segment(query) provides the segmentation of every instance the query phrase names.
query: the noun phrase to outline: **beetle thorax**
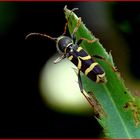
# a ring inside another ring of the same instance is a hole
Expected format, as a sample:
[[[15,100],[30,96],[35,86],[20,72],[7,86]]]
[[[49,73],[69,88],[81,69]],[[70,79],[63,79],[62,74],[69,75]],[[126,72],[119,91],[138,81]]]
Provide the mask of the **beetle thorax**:
[[[71,45],[73,44],[73,41],[70,37],[66,36],[61,36],[57,38],[56,45],[57,49],[60,54],[65,54],[66,53],[66,49]]]

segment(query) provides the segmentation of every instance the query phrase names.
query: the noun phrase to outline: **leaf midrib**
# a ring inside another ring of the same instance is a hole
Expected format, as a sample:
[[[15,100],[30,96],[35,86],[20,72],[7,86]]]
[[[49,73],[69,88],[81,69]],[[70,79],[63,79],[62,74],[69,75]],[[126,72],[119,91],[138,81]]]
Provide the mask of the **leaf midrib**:
[[[131,135],[130,135],[128,130],[126,126],[125,128],[125,124],[122,117],[121,116],[120,112],[119,112],[115,103],[113,99],[107,86],[105,85],[103,85],[104,88],[110,100],[111,101],[114,108],[116,112],[117,115],[118,113],[118,117],[119,117],[121,122],[124,129],[124,130],[128,136],[128,138],[132,138]]]

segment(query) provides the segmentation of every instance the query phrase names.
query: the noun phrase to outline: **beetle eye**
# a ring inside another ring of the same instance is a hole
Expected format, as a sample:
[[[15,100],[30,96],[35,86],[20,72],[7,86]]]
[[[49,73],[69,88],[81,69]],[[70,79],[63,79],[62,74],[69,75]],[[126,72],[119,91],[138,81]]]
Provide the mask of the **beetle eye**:
[[[58,44],[59,48],[63,53],[66,47],[66,45],[65,40],[60,40]]]

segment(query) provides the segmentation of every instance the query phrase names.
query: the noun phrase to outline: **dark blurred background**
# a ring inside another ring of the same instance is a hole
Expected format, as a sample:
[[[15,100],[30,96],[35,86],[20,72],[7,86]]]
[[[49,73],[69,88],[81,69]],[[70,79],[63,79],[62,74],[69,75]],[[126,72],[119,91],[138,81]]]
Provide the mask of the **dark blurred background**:
[[[70,10],[71,9],[78,6],[80,10],[76,12],[83,19],[86,24],[101,41],[107,50],[111,50],[114,57],[115,64],[118,66],[126,80],[129,80],[128,85],[134,89],[139,86],[139,83],[135,84],[135,80],[139,82],[140,77],[139,45],[140,23],[140,3],[134,3],[130,2],[124,3],[122,2],[118,3],[111,2],[107,3],[103,2],[94,3],[62,2],[20,2],[6,3],[0,2],[0,20],[1,64],[1,82],[0,105],[0,137],[14,137],[51,138],[95,138],[100,136],[101,128],[92,115],[83,116],[77,115],[72,115],[63,113],[59,113],[52,110],[44,104],[40,95],[38,86],[39,74],[40,71],[46,62],[56,51],[54,42],[38,36],[31,37],[27,40],[24,39],[26,35],[31,32],[37,32],[46,33],[52,36],[56,37],[63,33],[64,25],[66,21],[64,16],[63,9],[66,4]],[[91,19],[93,15],[93,20]]]

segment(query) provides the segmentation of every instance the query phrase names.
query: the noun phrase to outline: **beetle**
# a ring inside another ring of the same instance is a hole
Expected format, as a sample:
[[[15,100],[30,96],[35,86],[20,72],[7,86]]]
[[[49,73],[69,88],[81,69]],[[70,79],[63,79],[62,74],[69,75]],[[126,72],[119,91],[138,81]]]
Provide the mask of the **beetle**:
[[[97,39],[89,40],[89,39],[81,37],[79,40],[76,40],[76,38],[75,34],[81,24],[81,18],[79,18],[77,23],[70,37],[66,35],[66,30],[68,25],[69,17],[67,21],[65,24],[63,34],[58,37],[52,37],[46,34],[38,33],[30,33],[26,36],[26,40],[29,36],[36,35],[42,36],[52,40],[55,41],[57,50],[60,55],[54,62],[56,64],[58,63],[65,58],[67,58],[75,65],[76,65],[78,71],[77,76],[78,74],[78,81],[80,89],[82,93],[91,105],[93,106],[93,104],[90,98],[85,95],[82,84],[81,77],[80,73],[82,72],[89,78],[97,83],[102,83],[106,82],[105,72],[104,71],[102,67],[95,61],[91,55],[90,55],[80,46],[83,41],[85,41],[89,43],[93,43],[99,40]],[[72,12],[78,9],[79,8],[76,8],[72,9],[70,15],[68,16],[70,17]],[[102,57],[96,56],[97,58],[101,58],[102,60]]]

